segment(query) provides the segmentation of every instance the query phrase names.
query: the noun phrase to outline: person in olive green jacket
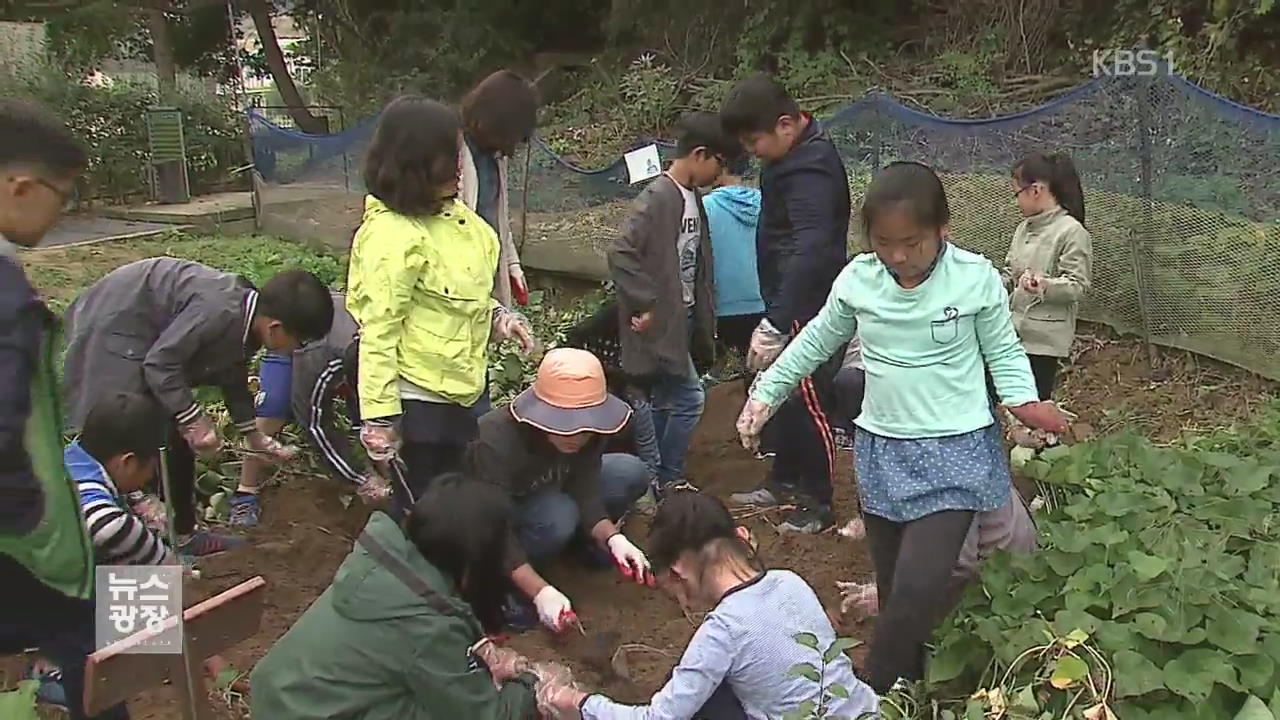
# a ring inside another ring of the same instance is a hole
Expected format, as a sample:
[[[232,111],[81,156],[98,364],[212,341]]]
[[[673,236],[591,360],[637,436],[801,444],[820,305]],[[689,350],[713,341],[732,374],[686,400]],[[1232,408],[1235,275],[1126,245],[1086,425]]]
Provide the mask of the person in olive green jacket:
[[[331,585],[254,668],[250,677],[252,717],[273,720],[458,720],[520,720],[537,717],[535,690],[538,681],[523,658],[486,640],[485,632],[496,632],[502,623],[501,604],[505,584],[501,563],[513,513],[510,501],[496,487],[456,474],[437,477],[411,512],[402,529],[388,514],[375,510],[351,552],[339,568]]]
[[[1013,190],[1019,209],[1025,218],[1016,230],[1002,272],[1006,287],[1011,293],[1011,308],[1016,328],[1030,360],[1039,395],[1042,400],[1051,400],[1062,358],[1068,357],[1075,334],[1078,306],[1090,288],[1093,258],[1091,235],[1084,227],[1085,215],[1083,194],[1079,176],[1070,158],[1062,154],[1032,154],[1014,166],[1012,174]]]
[[[459,468],[466,444],[476,435],[476,421],[471,409],[486,387],[487,347],[490,340],[518,339],[527,352],[533,346],[526,321],[492,298],[500,251],[497,235],[482,218],[457,199],[460,122],[454,109],[423,97],[407,96],[393,101],[383,110],[365,159],[364,178],[368,192],[363,219],[352,244],[348,281],[347,308],[359,326],[355,371],[362,424],[361,439],[376,464],[402,459],[408,472],[393,473],[396,508],[407,511],[434,476]]]

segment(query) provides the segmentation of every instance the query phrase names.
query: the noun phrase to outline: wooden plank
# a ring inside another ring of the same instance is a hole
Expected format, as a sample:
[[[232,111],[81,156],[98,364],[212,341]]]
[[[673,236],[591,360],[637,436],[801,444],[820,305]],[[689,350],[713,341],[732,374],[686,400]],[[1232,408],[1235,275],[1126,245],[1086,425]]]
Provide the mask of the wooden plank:
[[[154,634],[143,630],[91,654],[87,660],[84,701],[87,714],[93,715],[159,685],[167,680],[177,685],[186,682],[182,675],[182,659],[180,655],[138,654],[126,652]],[[262,613],[266,582],[262,577],[256,576],[183,611],[184,634],[197,674],[204,659],[221,652],[258,632]],[[166,621],[165,629],[171,628],[178,622],[176,617]],[[197,687],[203,688],[203,676],[197,676]]]

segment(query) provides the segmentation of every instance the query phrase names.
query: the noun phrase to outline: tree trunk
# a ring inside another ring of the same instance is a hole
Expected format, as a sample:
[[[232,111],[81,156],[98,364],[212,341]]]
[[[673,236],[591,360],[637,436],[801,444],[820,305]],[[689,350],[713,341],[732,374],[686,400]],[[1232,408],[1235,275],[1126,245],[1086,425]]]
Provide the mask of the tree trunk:
[[[325,120],[315,116],[308,111],[293,79],[290,74],[271,21],[271,9],[267,0],[249,0],[245,4],[252,19],[264,51],[265,58],[277,89],[298,129],[308,134],[325,134],[328,130]]]
[[[146,11],[153,48],[154,63],[156,68],[158,87],[158,94],[161,104],[173,104],[176,100],[176,65],[167,22],[164,11],[157,8],[148,8]]]

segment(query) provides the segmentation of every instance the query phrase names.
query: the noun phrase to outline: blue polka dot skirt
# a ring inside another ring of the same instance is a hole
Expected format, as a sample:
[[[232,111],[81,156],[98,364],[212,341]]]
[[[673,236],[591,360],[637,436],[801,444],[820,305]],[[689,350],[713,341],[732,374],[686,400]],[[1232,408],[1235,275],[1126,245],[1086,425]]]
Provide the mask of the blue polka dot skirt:
[[[1011,486],[1011,476],[998,422],[986,428],[955,436],[932,438],[897,439],[880,436],[858,428],[855,435],[855,466],[863,512],[895,522],[908,522],[944,510],[968,510],[983,512],[997,509],[1007,501]]]

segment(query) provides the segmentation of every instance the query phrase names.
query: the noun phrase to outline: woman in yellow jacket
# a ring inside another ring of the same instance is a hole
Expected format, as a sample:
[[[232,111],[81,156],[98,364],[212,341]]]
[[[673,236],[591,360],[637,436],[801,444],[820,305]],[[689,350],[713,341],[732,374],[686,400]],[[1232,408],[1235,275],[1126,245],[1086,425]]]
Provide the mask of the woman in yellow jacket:
[[[1020,161],[1012,171],[1013,190],[1019,209],[1025,218],[1015,231],[1002,274],[1011,295],[1011,308],[1015,325],[1030,361],[1040,400],[1051,400],[1062,358],[1068,357],[1075,334],[1078,306],[1090,288],[1093,253],[1090,233],[1084,228],[1085,213],[1081,182],[1071,159],[1063,154],[1032,154]]]
[[[432,478],[460,466],[465,446],[476,434],[476,421],[470,410],[485,388],[488,342],[517,338],[527,352],[533,345],[525,320],[492,298],[499,259],[499,241],[493,229],[457,198],[460,125],[455,110],[424,97],[408,96],[392,101],[382,113],[366,156],[364,175],[367,192],[363,221],[355,235],[350,257],[347,308],[360,326],[357,355],[357,391],[362,421],[361,439],[375,463],[402,458],[406,472],[398,473],[392,488],[398,508],[407,509],[419,498]]]

